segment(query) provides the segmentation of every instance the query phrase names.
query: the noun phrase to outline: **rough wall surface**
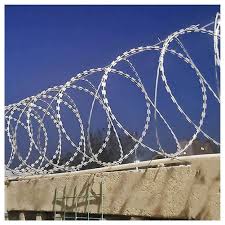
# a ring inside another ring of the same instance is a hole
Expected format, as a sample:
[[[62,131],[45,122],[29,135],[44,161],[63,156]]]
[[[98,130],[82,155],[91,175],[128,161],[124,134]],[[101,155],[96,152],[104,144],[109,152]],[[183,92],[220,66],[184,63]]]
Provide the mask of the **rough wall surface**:
[[[145,216],[153,218],[164,218],[171,219],[175,218],[186,219],[205,219],[216,220],[220,219],[220,156],[216,154],[207,155],[179,157],[179,160],[162,159],[158,160],[150,161],[148,167],[140,165],[139,169],[118,170],[109,172],[105,171],[93,173],[89,171],[80,173],[70,173],[54,176],[36,177],[18,180],[7,181],[5,185],[5,202],[7,211],[19,210],[20,211],[63,211],[65,207],[65,199],[56,199],[56,197],[71,196],[79,195],[85,196],[90,195],[89,212],[94,213],[100,213],[103,208],[103,214],[111,214],[137,216]],[[84,197],[78,199],[77,212],[87,212],[87,199]],[[74,198],[68,199],[66,210],[72,212],[75,208]],[[102,199],[101,192],[103,195],[103,202]]]

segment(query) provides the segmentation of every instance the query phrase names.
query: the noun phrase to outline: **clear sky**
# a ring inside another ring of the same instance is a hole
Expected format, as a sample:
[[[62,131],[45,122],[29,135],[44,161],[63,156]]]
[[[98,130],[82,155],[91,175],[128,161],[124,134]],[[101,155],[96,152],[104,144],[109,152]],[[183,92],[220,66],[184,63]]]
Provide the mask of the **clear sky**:
[[[187,27],[193,24],[199,24],[204,25],[214,20],[216,14],[219,10],[219,6],[193,6],[188,6],[5,6],[5,104],[15,103],[22,99],[35,94],[51,86],[63,84],[74,75],[84,70],[107,65],[120,54],[129,49],[140,46],[150,45],[158,42],[158,38],[163,39],[176,30]],[[183,67],[179,61],[168,57],[166,68],[169,76],[171,84],[177,95],[181,94],[180,99],[187,97],[186,108],[192,116],[198,118],[202,107],[194,98],[200,98],[199,85],[197,89],[194,83],[185,90],[185,82],[188,82],[186,75],[190,72],[190,68]],[[183,41],[198,63],[199,68],[209,80],[210,84],[215,88],[213,53],[213,44],[212,39],[204,36],[201,40],[197,35],[196,39],[184,37]],[[137,67],[143,78],[153,76],[152,80],[145,79],[152,97],[154,89],[154,83],[158,53],[148,59],[144,57],[136,60]],[[207,116],[206,131],[218,140],[219,136],[219,107],[214,105],[215,99],[211,96],[209,103],[211,110]],[[141,120],[137,119],[140,113],[138,107],[132,106],[132,108],[127,107],[123,109],[125,113],[121,116],[121,120],[128,120],[127,126],[138,130],[143,124],[143,114]],[[121,110],[125,101],[119,101],[122,91],[125,97],[129,97],[129,86],[115,81],[114,85],[116,93],[112,94],[117,101],[114,108],[116,112]],[[173,118],[173,111],[171,104],[166,109],[175,127],[183,131],[181,138],[188,138],[191,130],[184,131]],[[126,101],[131,104],[136,101],[140,102],[136,94]],[[167,104],[162,99],[161,104]],[[155,64],[151,64],[154,58]],[[148,66],[152,67],[150,71]]]

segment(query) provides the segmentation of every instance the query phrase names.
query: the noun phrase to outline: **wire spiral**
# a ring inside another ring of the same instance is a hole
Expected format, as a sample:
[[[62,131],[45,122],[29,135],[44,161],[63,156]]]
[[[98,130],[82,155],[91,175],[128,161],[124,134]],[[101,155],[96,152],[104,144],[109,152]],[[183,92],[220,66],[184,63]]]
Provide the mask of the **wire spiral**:
[[[220,104],[219,89],[219,84],[217,71],[220,66],[219,41],[220,39],[220,15],[218,12],[214,22],[202,27],[199,25],[193,25],[175,32],[170,35],[164,40],[156,44],[131,49],[119,56],[106,67],[87,70],[74,76],[67,82],[63,85],[52,87],[34,96],[29,97],[17,103],[9,105],[5,107],[5,133],[10,145],[11,151],[9,159],[6,163],[6,169],[18,175],[27,174],[45,174],[66,171],[76,171],[81,169],[90,163],[94,162],[102,166],[108,166],[120,164],[137,150],[141,147],[167,157],[176,157],[180,155],[190,146],[200,133],[219,147],[220,143],[205,132],[202,128],[206,116],[207,104],[207,92],[209,91],[214,97],[216,102]],[[124,78],[137,87],[145,100],[146,113],[144,125],[141,133],[138,138],[126,129],[112,110],[108,94],[108,80],[109,76],[119,76]],[[202,102],[200,119],[198,123],[194,122],[181,106],[172,91],[166,75],[165,64],[165,54],[171,54],[185,62],[196,75],[201,86]],[[190,35],[193,33],[201,33],[213,38],[213,43],[216,77],[218,89],[216,93],[207,81],[196,65],[180,40],[180,37],[184,35]],[[164,85],[165,89],[171,100],[185,121],[189,123],[195,130],[189,142],[182,148],[175,132],[158,108],[158,85],[160,78]],[[155,51],[159,52],[158,66],[156,74],[155,89],[154,99],[150,98],[141,78],[131,60],[133,56],[138,55],[147,51]],[[144,139],[149,129],[151,120],[157,123],[158,117],[162,120],[174,139],[178,150],[174,153],[170,153],[162,148],[157,125],[155,131],[155,137],[157,142],[158,148],[152,148],[144,143]],[[90,132],[94,109],[97,102],[104,111],[107,122],[107,126],[106,135],[100,148],[95,153],[90,138]],[[86,130],[81,113],[75,101],[70,94],[71,90],[75,90],[88,95],[92,97],[92,103],[90,107]],[[75,141],[66,128],[62,118],[63,114],[62,106],[67,108],[73,115],[79,125],[79,141]],[[99,156],[106,149],[113,131],[117,139],[119,150],[116,161],[102,161]],[[45,122],[46,118],[53,123],[57,133],[57,145],[52,156],[48,156],[48,143],[51,130]],[[19,137],[17,133],[23,128],[29,140],[29,145],[25,155],[18,146]],[[129,150],[129,152],[124,152],[117,129],[123,132],[126,136],[130,137],[135,144]],[[63,164],[59,163],[62,156],[64,138],[73,148],[73,155]],[[119,62],[123,62],[127,64],[132,71],[132,75],[115,68]],[[91,82],[89,78],[97,75],[102,73],[100,82],[96,85]],[[182,51],[182,53],[169,47],[174,41]],[[36,158],[31,162],[31,152],[35,152]],[[215,26],[213,30],[208,29],[211,25]],[[15,165],[12,164],[16,160],[20,161]],[[76,158],[76,164],[73,163]]]

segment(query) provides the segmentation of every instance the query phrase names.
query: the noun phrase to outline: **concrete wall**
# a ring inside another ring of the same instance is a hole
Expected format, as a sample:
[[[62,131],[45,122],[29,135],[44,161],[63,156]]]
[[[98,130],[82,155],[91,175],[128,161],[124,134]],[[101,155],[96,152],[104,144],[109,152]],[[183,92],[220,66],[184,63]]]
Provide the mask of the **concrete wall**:
[[[87,198],[82,198],[78,199],[77,212],[101,213],[102,208],[104,214],[126,215],[133,216],[141,216],[153,218],[205,219],[216,220],[220,219],[220,156],[217,154],[193,156],[178,157],[178,160],[161,159],[137,164],[139,169],[132,169],[133,165],[125,165],[116,167],[62,174],[32,177],[17,180],[5,181],[5,198],[6,210],[10,212],[17,211],[63,211],[65,208],[65,199],[56,199],[56,197],[71,196],[80,195],[85,196],[90,195],[89,210],[87,206]],[[71,212],[75,210],[75,206],[74,199],[68,199],[66,210]],[[103,193],[103,206],[102,203],[101,193]],[[101,190],[101,181],[103,184],[103,190]]]

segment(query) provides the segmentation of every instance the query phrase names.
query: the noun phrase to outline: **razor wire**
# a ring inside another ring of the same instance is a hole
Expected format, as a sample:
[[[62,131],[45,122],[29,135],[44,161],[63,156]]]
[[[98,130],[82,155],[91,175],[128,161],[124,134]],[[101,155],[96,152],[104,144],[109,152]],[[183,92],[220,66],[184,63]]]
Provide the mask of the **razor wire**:
[[[17,103],[9,105],[5,107],[5,127],[6,137],[10,143],[11,151],[8,162],[6,162],[6,169],[17,175],[30,174],[46,174],[51,173],[76,171],[81,169],[93,162],[101,166],[111,166],[120,164],[141,147],[165,157],[174,158],[184,153],[197,137],[200,133],[219,147],[220,143],[205,132],[202,127],[206,118],[207,102],[207,92],[209,91],[214,97],[216,102],[220,104],[218,71],[220,66],[219,39],[220,41],[220,14],[217,13],[215,21],[205,26],[195,25],[174,32],[165,39],[153,45],[143,46],[131,49],[120,55],[107,66],[100,68],[86,70],[74,76],[67,82],[63,85],[56,86],[43,91],[35,96],[29,97]],[[108,80],[109,76],[119,76],[124,78],[136,86],[145,100],[146,113],[145,122],[140,136],[136,137],[127,130],[116,116],[111,107],[108,95]],[[164,66],[166,53],[173,55],[187,64],[197,77],[201,87],[202,101],[202,109],[199,122],[196,124],[184,110],[173,93],[169,84]],[[217,94],[207,81],[196,65],[182,42],[179,38],[184,35],[190,35],[193,33],[201,33],[213,38],[213,43],[215,70],[215,77],[217,85]],[[182,148],[179,142],[176,133],[157,106],[158,102],[158,85],[161,78],[165,89],[170,98],[172,104],[174,104],[184,120],[190,124],[195,130],[189,142]],[[150,98],[142,81],[132,61],[132,56],[138,55],[146,51],[159,51],[158,67],[156,72],[155,89],[154,99]],[[90,136],[90,132],[94,109],[96,102],[101,106],[104,111],[107,122],[107,131],[103,142],[96,154],[93,150]],[[76,103],[69,93],[72,89],[87,94],[93,98],[89,113],[87,124],[87,129],[85,129],[81,114]],[[72,112],[79,124],[79,131],[80,135],[78,143],[74,142],[66,129],[62,120],[62,106],[67,108]],[[176,144],[177,151],[174,153],[170,153],[163,149],[161,145],[157,124],[158,118],[162,120],[168,130],[171,134]],[[118,143],[118,148],[119,152],[115,161],[102,161],[99,156],[106,149],[113,131]],[[49,131],[45,121],[47,117],[52,121],[57,131],[57,146],[54,153],[50,158],[47,154],[48,150]],[[157,142],[158,148],[152,148],[143,142],[152,121],[156,122],[155,133],[155,138]],[[29,149],[24,149],[27,153],[23,157],[21,151],[18,147],[18,129],[24,129],[29,138]],[[72,156],[62,165],[59,164],[63,152],[62,143],[64,137],[72,146],[74,151]],[[123,132],[126,136],[130,137],[135,144],[129,150],[129,152],[124,152],[117,129]],[[131,70],[132,75],[115,68],[119,62],[123,62],[127,64]],[[98,75],[102,74],[99,84],[95,86],[88,78]],[[37,155],[35,160],[31,164],[29,161],[32,152],[35,151]],[[174,42],[177,44],[181,52],[169,47]],[[12,165],[15,160],[19,160],[19,164],[14,167]],[[78,84],[81,80],[86,86]],[[38,124],[38,128],[35,127],[34,122]],[[75,159],[79,159],[74,166]],[[212,31],[208,28],[213,26]]]

